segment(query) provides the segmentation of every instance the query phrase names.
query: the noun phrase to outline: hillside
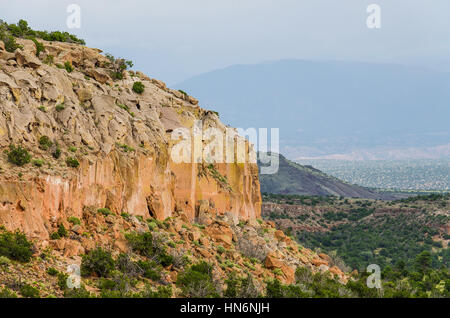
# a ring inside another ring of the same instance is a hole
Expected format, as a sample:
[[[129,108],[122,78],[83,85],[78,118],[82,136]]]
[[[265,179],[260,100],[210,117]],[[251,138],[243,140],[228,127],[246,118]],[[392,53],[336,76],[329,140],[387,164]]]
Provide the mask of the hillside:
[[[410,158],[448,158],[448,142],[450,133],[448,126],[450,94],[448,88],[450,81],[449,74],[398,65],[332,61],[281,60],[249,65],[235,65],[195,76],[175,86],[180,89],[199,97],[205,105],[212,105],[225,122],[236,127],[282,127],[281,152],[289,158],[320,157],[336,154],[351,154],[353,158],[364,157],[374,159],[402,159],[401,154]]]
[[[0,23],[0,121],[0,297],[136,297],[141,298],[164,297],[253,297],[264,296],[309,297],[328,292],[336,296],[359,295],[356,289],[341,293],[351,276],[327,261],[325,254],[320,255],[300,245],[275,228],[273,223],[261,221],[261,198],[257,164],[251,163],[216,163],[194,162],[194,153],[183,162],[173,160],[172,151],[177,143],[172,134],[179,127],[192,132],[195,122],[201,122],[204,128],[215,128],[223,133],[226,128],[215,113],[199,107],[197,99],[182,92],[168,88],[163,82],[129,69],[134,63],[85,46],[83,41],[67,33],[34,31],[22,20],[17,24]],[[324,283],[306,282],[302,289],[298,284],[298,273],[319,279]],[[233,141],[241,139],[236,132]],[[80,282],[79,288],[73,286],[73,282]]]
[[[336,196],[353,197],[373,199],[390,199],[395,198],[389,194],[382,194],[363,187],[346,183],[334,177],[328,175],[308,165],[304,166],[291,161],[280,155],[279,165],[279,169],[277,173],[272,175],[260,175],[261,190],[263,193],[286,194],[290,194],[314,196]]]
[[[275,195],[264,195],[263,212],[263,218],[274,221],[280,227],[296,236],[301,243],[313,249],[320,248],[329,253],[335,251],[350,267],[361,269],[370,264],[375,263],[381,266],[394,265],[401,260],[405,261],[407,265],[411,266],[415,256],[424,250],[435,252],[433,267],[449,266],[448,244],[450,237],[450,195],[433,194],[392,201],[381,201],[354,199],[347,199]]]
[[[380,265],[384,279],[392,281],[403,281],[403,286],[397,285],[398,297],[407,297],[419,293],[436,293],[435,297],[444,291],[450,292],[450,275],[448,271],[450,264],[450,195],[433,194],[420,196],[394,201],[382,201],[328,197],[321,197],[285,195],[263,195],[263,218],[274,222],[280,228],[297,239],[301,244],[319,253],[323,252],[334,258],[334,264],[344,269],[355,268],[363,272],[371,264]],[[433,291],[435,288],[441,291]]]

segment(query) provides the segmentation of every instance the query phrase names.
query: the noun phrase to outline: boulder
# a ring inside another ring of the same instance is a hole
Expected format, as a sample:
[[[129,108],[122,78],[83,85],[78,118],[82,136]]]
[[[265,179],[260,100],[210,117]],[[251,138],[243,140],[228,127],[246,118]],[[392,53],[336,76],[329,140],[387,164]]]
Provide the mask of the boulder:
[[[201,233],[194,229],[193,231],[192,229],[192,231],[188,233],[188,236],[191,241],[198,241],[201,235]]]
[[[94,68],[95,69],[87,69],[85,72],[85,74],[91,77],[95,78],[95,80],[102,84],[104,84],[111,81],[111,77],[108,75],[107,70]]]
[[[319,266],[319,271],[323,273],[329,271],[329,266],[322,264]]]
[[[333,274],[340,278],[344,277],[346,275],[336,266],[334,266],[330,268],[329,271]]]
[[[155,79],[151,79],[150,81],[156,86],[161,89],[165,91],[167,90],[167,87],[165,83],[159,80]]]
[[[78,97],[81,103],[83,103],[87,101],[90,101],[93,97],[92,91],[90,89],[86,88],[82,88],[77,91],[77,93]]]
[[[314,266],[319,267],[322,265],[324,265],[328,266],[329,263],[328,262],[324,260],[319,258],[314,258],[316,259],[312,259],[311,262]]]
[[[265,263],[264,263],[266,268],[271,269],[281,268],[283,265],[283,263],[271,252],[266,256]]]
[[[78,224],[74,225],[71,229],[71,231],[79,235],[83,234],[82,233],[82,227]]]
[[[85,250],[82,246],[80,242],[73,240],[67,240],[65,243],[64,247],[64,251],[63,255],[66,257],[70,257],[77,256],[85,254]]]
[[[37,57],[30,54],[20,49],[19,49],[15,51],[15,57],[18,65],[22,67],[26,66],[30,67],[34,69],[38,68],[43,65],[42,64],[42,63]]]
[[[293,284],[295,281],[295,271],[292,267],[285,264],[283,264],[281,268],[282,273],[283,271],[284,279],[286,284]]]
[[[188,100],[190,104],[191,102],[191,104],[196,106],[197,104],[198,106],[199,101],[195,98],[191,96],[188,96]]]
[[[233,233],[228,224],[224,222],[221,224],[216,221],[216,222],[212,224],[206,228],[206,233],[215,241],[223,244],[225,248],[228,248],[232,246]]]
[[[324,260],[328,262],[329,263],[331,263],[332,260],[330,256],[326,254],[322,253],[321,253],[317,255],[319,256],[319,257]]]

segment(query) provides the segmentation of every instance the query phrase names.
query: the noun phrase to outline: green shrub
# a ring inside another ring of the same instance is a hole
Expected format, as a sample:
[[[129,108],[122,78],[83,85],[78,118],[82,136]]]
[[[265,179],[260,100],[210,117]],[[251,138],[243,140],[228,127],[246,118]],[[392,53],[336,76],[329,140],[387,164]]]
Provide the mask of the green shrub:
[[[59,104],[55,106],[55,110],[58,112],[63,111],[65,109],[65,105],[66,104],[62,103],[60,104]]]
[[[0,35],[5,36],[17,37],[26,38],[37,38],[42,39],[46,41],[52,41],[65,42],[76,43],[84,45],[85,41],[76,37],[76,36],[67,32],[53,31],[51,32],[34,30],[30,28],[25,20],[19,20],[18,24],[9,24],[0,20]]]
[[[217,248],[217,252],[220,254],[222,254],[226,252],[226,249],[222,246],[218,246]]]
[[[206,227],[206,226],[202,224],[194,223],[193,225],[198,228],[201,229],[205,229]]]
[[[145,291],[140,294],[144,298],[171,298],[172,296],[172,286],[160,286],[156,289],[158,290],[154,292],[150,285],[147,285]]]
[[[217,297],[219,296],[216,290],[216,287],[212,275],[212,266],[205,262],[201,262],[201,263],[191,266],[187,269],[179,274],[177,281],[177,285],[182,289],[184,296],[191,297],[198,297],[202,298]]]
[[[138,260],[138,265],[143,271],[143,276],[154,281],[158,281],[161,277],[161,269],[155,261],[144,261],[140,260],[139,262]]]
[[[8,266],[11,262],[12,261],[8,258],[4,256],[0,256],[0,266]]]
[[[152,221],[150,222],[147,223],[147,224],[150,231],[153,231],[158,228],[158,226],[156,222]]]
[[[15,147],[14,145],[10,145],[9,147],[9,151],[7,153],[9,162],[14,164],[18,166],[22,166],[30,162],[31,158],[31,156],[28,151],[20,146]]]
[[[58,232],[54,232],[50,235],[50,239],[52,240],[56,240],[60,239],[60,234],[59,236]]]
[[[111,215],[113,214],[112,211],[111,211],[107,208],[101,208],[97,210],[97,212],[103,214],[105,216]]]
[[[74,69],[72,65],[69,61],[66,61],[64,64],[64,66],[65,70],[69,73],[71,73]]]
[[[52,151],[52,155],[55,159],[59,159],[61,155],[61,149],[58,147],[57,146],[53,152]]]
[[[173,262],[173,256],[169,255],[164,253],[165,254],[161,254],[158,256],[158,260],[162,266],[166,267],[171,265]]]
[[[168,246],[172,248],[176,248],[176,243],[175,243],[172,241],[171,241],[167,243]]]
[[[69,277],[70,276],[66,273],[58,272],[60,273],[57,273],[58,282],[57,283],[58,287],[62,290],[65,290],[67,287],[67,280]]]
[[[44,163],[45,162],[41,159],[36,159],[32,161],[32,164],[37,167],[42,167]]]
[[[131,216],[130,215],[130,214],[123,212],[121,214],[122,218],[126,219],[124,220],[129,220]]]
[[[60,224],[57,231],[51,234],[50,237],[52,240],[56,240],[62,238],[62,237],[66,237],[68,234],[67,230],[66,229],[63,224]]]
[[[114,268],[115,264],[114,260],[111,255],[111,252],[104,250],[100,247],[96,249],[91,251],[87,254],[82,257],[81,268],[81,272],[82,276],[97,275],[101,277],[107,277]]]
[[[38,42],[35,38],[31,38],[31,39],[34,43],[36,48],[36,55],[38,58],[40,54],[43,50],[44,52],[44,45],[40,42]]]
[[[74,288],[72,289],[66,288],[64,292],[64,297],[67,298],[91,298],[93,297],[91,293],[90,292],[86,290],[85,286],[81,286],[80,288]]]
[[[74,225],[81,225],[81,220],[79,218],[75,217],[71,216],[73,217],[69,217],[67,220],[68,222],[73,224]]]
[[[39,106],[38,109],[43,112],[46,113],[47,111],[45,106]]]
[[[33,252],[33,244],[27,240],[26,235],[18,231],[13,233],[5,230],[0,230],[0,255],[8,257],[10,259],[16,260],[22,262],[29,262],[32,256]]]
[[[125,236],[133,251],[134,251],[144,256],[148,257],[153,255],[154,253],[153,242],[153,238],[151,232],[137,233],[132,232],[134,233],[127,233]]]
[[[49,54],[49,55],[46,56],[43,62],[48,65],[52,65],[54,62],[54,56]]]
[[[62,224],[60,224],[58,228],[58,231],[57,231],[60,237],[65,237],[69,234],[68,233],[64,225]]]
[[[66,160],[67,167],[68,166],[73,168],[77,168],[79,165],[79,163],[77,159],[72,157],[68,157]]]
[[[224,297],[231,298],[237,298],[239,293],[239,289],[240,281],[237,277],[236,272],[231,272],[233,273],[230,273],[225,281],[227,288],[224,293]]]
[[[5,50],[11,53],[15,52],[17,48],[22,48],[22,46],[16,43],[15,38],[12,36],[7,36],[9,35],[5,36],[4,35],[3,39],[5,46]]]
[[[56,63],[55,66],[60,69],[64,69],[64,65],[60,64],[61,63]]]
[[[40,293],[38,289],[28,284],[25,284],[20,287],[20,292],[23,297],[28,298],[38,298],[40,297]]]
[[[142,82],[139,81],[134,83],[132,88],[134,92],[139,93],[137,94],[142,94],[144,91],[145,87],[142,83]]]
[[[111,71],[111,76],[113,80],[122,80],[123,78],[123,72],[129,67],[133,67],[133,62],[129,60],[127,60],[120,58],[116,58],[112,55],[108,53],[104,55],[109,59],[109,63],[108,67]]]
[[[116,143],[117,147],[121,148],[124,152],[134,152],[135,150],[135,149],[125,144],[123,144],[117,143],[117,145]]]
[[[18,297],[17,294],[8,288],[4,287],[5,288],[0,288],[0,297],[1,299],[10,298],[16,298]]]
[[[39,148],[43,150],[48,150],[53,144],[49,137],[44,135],[45,136],[41,136],[39,140]]]
[[[71,152],[74,152],[74,154],[77,150],[77,148],[72,146],[70,146],[69,148],[68,146],[68,150]]]
[[[46,272],[51,276],[56,276],[59,272],[59,271],[52,267],[49,267]]]

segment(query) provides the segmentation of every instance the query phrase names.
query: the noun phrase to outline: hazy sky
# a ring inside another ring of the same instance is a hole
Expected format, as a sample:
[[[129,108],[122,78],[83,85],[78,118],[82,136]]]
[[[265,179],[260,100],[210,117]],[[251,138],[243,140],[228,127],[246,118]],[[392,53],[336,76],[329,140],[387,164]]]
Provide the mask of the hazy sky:
[[[450,0],[231,0],[20,0],[0,0],[0,17],[8,22],[16,22],[21,18],[26,19],[34,29],[67,30],[85,39],[88,46],[101,48],[114,55],[130,58],[135,62],[135,67],[154,77],[173,84],[197,74],[235,64],[243,64],[290,58],[325,60],[337,60],[391,62],[450,70]],[[382,11],[382,29],[367,29],[367,6],[373,3],[380,4]],[[71,2],[81,6],[81,29],[68,29],[66,25],[66,8]]]

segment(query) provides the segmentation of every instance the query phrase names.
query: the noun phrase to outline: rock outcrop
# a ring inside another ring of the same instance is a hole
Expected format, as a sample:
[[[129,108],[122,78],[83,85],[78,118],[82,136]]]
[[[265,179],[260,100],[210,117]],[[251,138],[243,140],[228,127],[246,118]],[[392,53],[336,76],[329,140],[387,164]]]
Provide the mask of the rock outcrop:
[[[201,210],[215,215],[229,212],[239,219],[254,220],[260,216],[261,202],[257,165],[248,161],[241,163],[177,163],[172,159],[171,151],[176,143],[172,138],[172,131],[181,127],[192,129],[198,120],[207,128],[213,127],[225,132],[227,127],[221,123],[217,115],[198,106],[198,100],[184,93],[169,89],[160,81],[151,79],[140,72],[124,71],[122,80],[113,80],[108,69],[109,60],[98,50],[75,44],[42,41],[45,49],[37,58],[35,44],[29,40],[17,39],[22,48],[11,54],[0,48],[0,147],[7,152],[9,145],[19,145],[29,151],[34,161],[23,166],[16,166],[9,162],[5,153],[0,157],[0,224],[11,230],[20,229],[32,238],[47,240],[55,224],[72,216],[81,218],[84,207],[107,208],[116,213],[125,212],[134,216],[153,217],[162,221],[175,213],[183,213],[191,220],[195,219]],[[138,81],[146,87],[141,95],[133,92],[133,84]],[[244,141],[248,153],[252,151],[251,146],[235,133],[233,141]],[[79,166],[74,168],[65,163],[67,158],[76,160]],[[39,142],[45,135],[51,143],[44,146]],[[209,140],[201,140],[205,145]]]

